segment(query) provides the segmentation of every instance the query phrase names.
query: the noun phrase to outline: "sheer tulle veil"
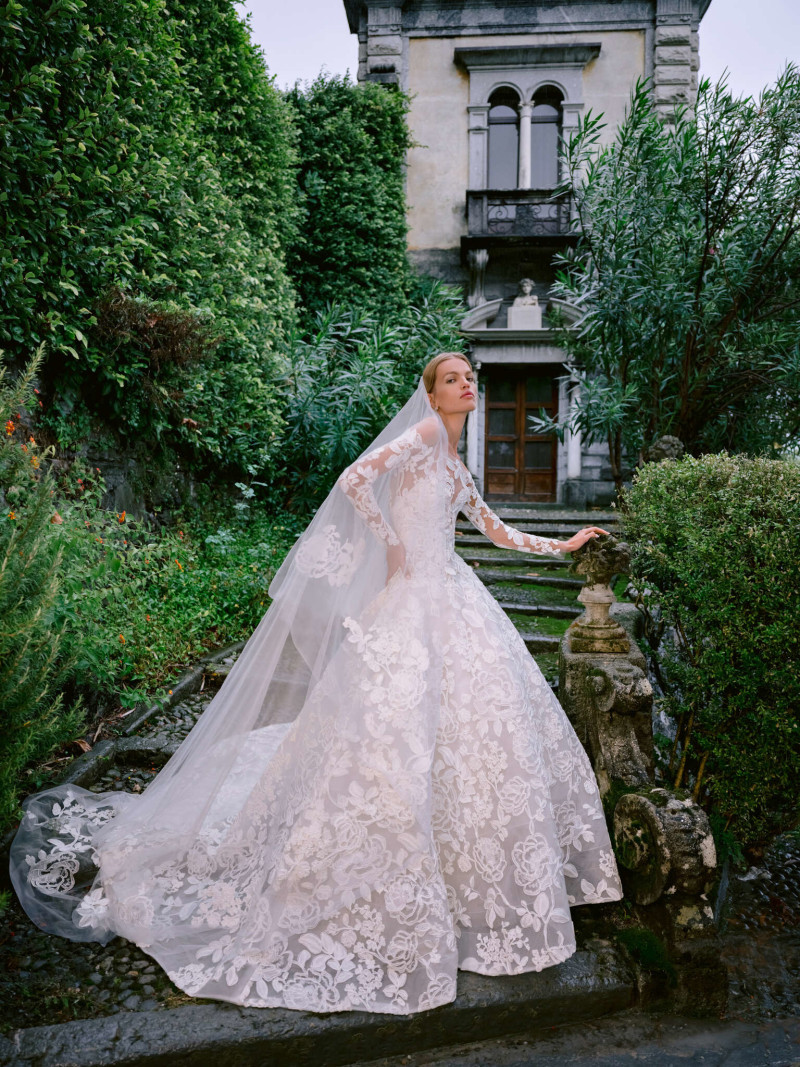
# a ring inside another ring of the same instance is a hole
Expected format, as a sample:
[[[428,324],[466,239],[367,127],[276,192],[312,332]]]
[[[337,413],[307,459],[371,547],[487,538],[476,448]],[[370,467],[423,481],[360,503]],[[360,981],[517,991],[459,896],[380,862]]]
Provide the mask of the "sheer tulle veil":
[[[189,867],[198,886],[208,886],[231,869],[261,870],[261,883],[286,840],[288,812],[299,810],[298,796],[309,794],[315,772],[330,755],[333,740],[346,735],[357,745],[364,708],[342,705],[334,722],[318,711],[300,735],[291,732],[319,688],[332,692],[346,684],[346,668],[336,658],[349,634],[344,620],[360,618],[387,588],[386,544],[375,536],[338,481],[270,583],[272,602],[221,687],[183,743],[141,795],[94,793],[72,785],[59,786],[28,798],[11,854],[11,875],[17,893],[32,919],[44,929],[77,940],[107,941],[118,933],[148,948],[171,974],[193,959],[216,926],[213,915],[200,922],[197,901],[171,892],[167,873],[179,862]],[[421,378],[411,398],[362,455],[423,426],[428,459],[427,475],[436,482],[447,461],[447,436],[441,419],[433,413]],[[394,498],[405,490],[403,472],[388,470],[371,487],[382,513],[391,517]],[[339,871],[327,905],[330,913],[352,898],[363,878],[355,871]],[[450,501],[435,492],[424,498],[431,508],[445,508]],[[269,938],[270,919],[261,912],[251,918]],[[432,587],[420,614],[436,609],[437,589]],[[431,649],[428,669],[434,678],[438,667]],[[440,515],[420,517],[439,529]],[[259,880],[248,873],[240,878],[239,886]],[[261,832],[272,818],[275,833]]]

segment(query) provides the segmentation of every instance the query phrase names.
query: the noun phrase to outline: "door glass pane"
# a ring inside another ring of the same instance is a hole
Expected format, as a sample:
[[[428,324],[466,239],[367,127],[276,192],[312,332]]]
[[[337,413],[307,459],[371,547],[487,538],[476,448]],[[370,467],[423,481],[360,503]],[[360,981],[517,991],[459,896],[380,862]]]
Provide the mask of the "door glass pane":
[[[535,442],[526,442],[525,447],[525,464],[526,468],[550,468],[552,460],[552,443],[549,441],[537,441]]]
[[[501,467],[514,468],[515,464],[515,442],[489,442],[488,447],[488,462],[490,467]]]
[[[516,433],[515,421],[516,421],[516,412],[512,409],[493,409],[489,408],[489,427],[488,431],[490,435],[506,434],[513,435]]]
[[[528,404],[537,404],[548,405],[552,403],[552,379],[548,376],[542,374],[528,377],[526,381],[526,400]]]
[[[516,384],[513,380],[493,379],[489,391],[489,400],[492,402],[516,402]]]

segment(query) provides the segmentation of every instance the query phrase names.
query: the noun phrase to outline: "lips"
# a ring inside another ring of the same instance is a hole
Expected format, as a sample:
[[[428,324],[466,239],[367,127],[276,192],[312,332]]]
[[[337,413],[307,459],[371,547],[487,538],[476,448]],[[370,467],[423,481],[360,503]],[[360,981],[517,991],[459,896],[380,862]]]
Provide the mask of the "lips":
[[[462,394],[462,399],[467,398],[474,398],[474,394],[470,392],[469,392]]]

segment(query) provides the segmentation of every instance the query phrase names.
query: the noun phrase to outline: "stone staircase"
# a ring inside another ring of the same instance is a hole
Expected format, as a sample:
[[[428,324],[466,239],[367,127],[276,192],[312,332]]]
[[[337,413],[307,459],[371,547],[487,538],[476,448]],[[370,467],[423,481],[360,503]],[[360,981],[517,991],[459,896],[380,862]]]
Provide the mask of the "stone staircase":
[[[461,558],[473,568],[515,625],[552,687],[557,686],[559,641],[571,621],[583,612],[576,598],[584,581],[570,574],[568,557],[565,561],[498,548],[465,519],[459,518],[456,527],[456,549]],[[617,514],[609,510],[596,511],[569,509],[560,506],[498,501],[490,505],[503,521],[523,532],[566,540],[585,525],[598,525],[614,533],[618,529]]]

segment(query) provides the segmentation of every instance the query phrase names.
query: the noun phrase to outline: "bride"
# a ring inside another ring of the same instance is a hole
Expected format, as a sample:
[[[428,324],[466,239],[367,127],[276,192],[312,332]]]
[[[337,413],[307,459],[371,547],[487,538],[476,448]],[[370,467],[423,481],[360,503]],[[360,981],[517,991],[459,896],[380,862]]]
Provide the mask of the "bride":
[[[249,1005],[327,1011],[358,1009],[395,1014],[420,1012],[454,1000],[458,968],[492,976],[540,970],[566,960],[576,949],[570,906],[619,900],[622,890],[593,770],[576,734],[514,626],[454,548],[455,520],[460,510],[497,546],[560,556],[605,531],[590,526],[564,542],[538,538],[506,526],[485,504],[455,450],[467,415],[476,405],[475,377],[466,356],[444,352],[429,362],[414,395],[364,455],[347,468],[272,580],[272,603],[219,691],[177,752],[141,795],[98,794],[67,784],[30,797],[12,851],[12,879],[24,908],[41,928],[77,940],[129,939],[151,954],[186,993]]]

